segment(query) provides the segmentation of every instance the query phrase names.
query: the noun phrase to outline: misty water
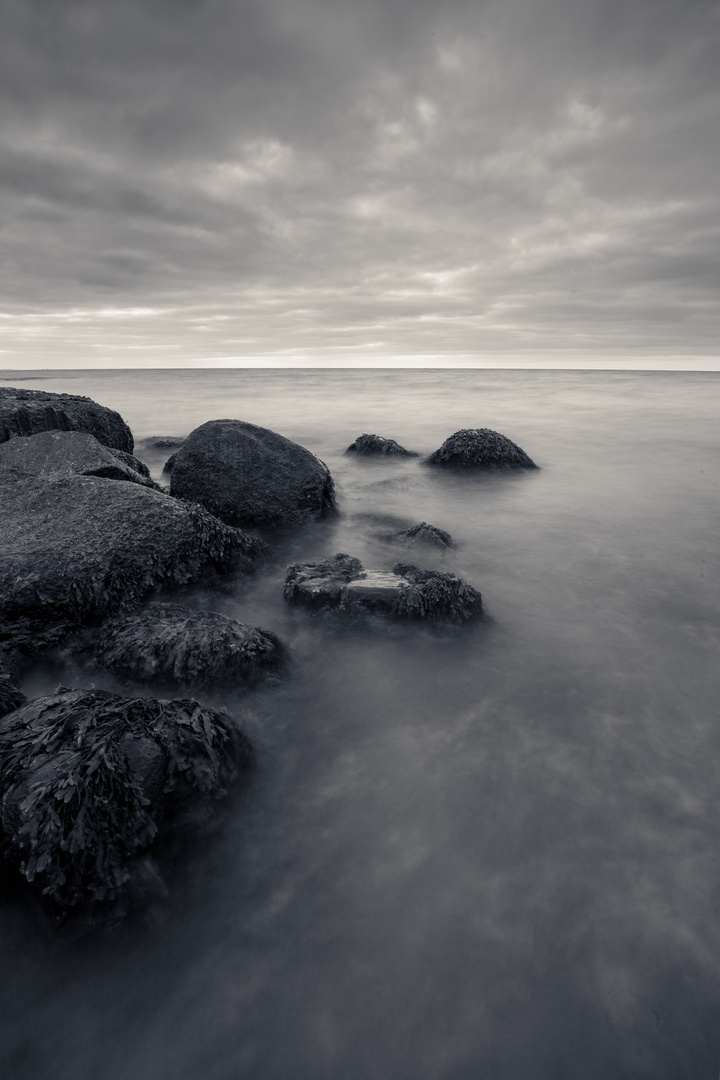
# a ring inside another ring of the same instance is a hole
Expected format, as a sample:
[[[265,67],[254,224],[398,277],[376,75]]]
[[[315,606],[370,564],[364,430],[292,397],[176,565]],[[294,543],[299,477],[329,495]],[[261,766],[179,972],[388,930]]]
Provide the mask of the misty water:
[[[232,417],[267,426],[306,446],[330,466],[342,515],[284,540],[274,567],[219,593],[190,592],[188,600],[276,632],[292,648],[294,663],[282,686],[241,697],[218,695],[254,742],[259,763],[250,784],[233,798],[224,828],[172,867],[169,898],[111,935],[85,937],[54,927],[34,905],[11,895],[0,902],[2,949],[0,1073],[7,1080],[476,1080],[688,1077],[715,1080],[720,1071],[720,785],[718,510],[720,506],[718,374],[502,371],[234,371],[4,373],[3,384],[85,394],[121,412],[136,435],[185,434],[207,419]],[[417,626],[347,625],[288,610],[280,594],[285,564],[337,553],[356,555],[368,566],[387,570],[399,559],[455,573],[482,591],[487,618],[451,634]],[[500,430],[531,454],[539,471],[477,477],[440,474],[415,459],[359,460],[342,452],[363,431],[389,437],[426,456],[459,427]],[[380,535],[424,520],[452,533],[456,546],[448,552],[388,545]],[[56,667],[29,674],[25,693],[49,692],[78,673]],[[164,456],[142,453],[159,480]]]

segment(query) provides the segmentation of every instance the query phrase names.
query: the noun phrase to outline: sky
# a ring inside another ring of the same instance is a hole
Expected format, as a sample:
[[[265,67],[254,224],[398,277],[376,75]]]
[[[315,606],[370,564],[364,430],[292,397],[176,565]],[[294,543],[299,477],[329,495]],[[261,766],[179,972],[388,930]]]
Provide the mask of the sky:
[[[5,369],[257,365],[483,365],[719,369],[720,218],[720,3],[693,0],[70,0],[2,0],[0,65],[0,367]]]

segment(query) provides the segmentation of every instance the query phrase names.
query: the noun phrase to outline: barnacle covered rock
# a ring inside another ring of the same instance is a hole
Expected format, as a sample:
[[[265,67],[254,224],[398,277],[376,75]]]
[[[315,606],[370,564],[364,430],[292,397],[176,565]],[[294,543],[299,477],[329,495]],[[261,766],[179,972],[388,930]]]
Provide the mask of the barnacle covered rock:
[[[507,437],[490,429],[462,429],[451,436],[426,460],[425,464],[463,469],[500,468],[524,468],[533,469],[537,467],[527,454]]]

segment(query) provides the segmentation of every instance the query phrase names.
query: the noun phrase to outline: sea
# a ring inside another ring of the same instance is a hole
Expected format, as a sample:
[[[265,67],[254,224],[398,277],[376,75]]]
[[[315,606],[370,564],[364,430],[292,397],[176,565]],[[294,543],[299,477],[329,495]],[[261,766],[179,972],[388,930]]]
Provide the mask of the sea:
[[[257,768],[214,837],[187,844],[169,872],[169,896],[109,934],[55,927],[38,906],[12,895],[0,900],[0,1076],[8,1080],[716,1080],[720,1074],[720,452],[720,373],[574,370],[167,369],[0,372],[0,384],[85,395],[122,413],[157,480],[169,450],[144,455],[141,440],[154,435],[184,436],[208,419],[235,418],[270,428],[305,446],[327,464],[335,481],[340,516],[280,540],[276,560],[266,571],[219,591],[190,590],[186,601],[276,632],[292,651],[292,666],[281,685],[238,696],[219,690],[212,703],[228,708],[256,746]],[[486,618],[450,632],[419,625],[347,624],[288,609],[281,595],[286,563],[316,560],[340,551],[358,557],[368,568],[389,569],[399,560],[455,573],[482,592]],[[498,430],[526,450],[539,469],[486,475],[450,475],[424,466],[423,459],[459,428]],[[399,549],[383,537],[422,520],[452,534],[452,549]],[[344,451],[363,432],[395,439],[419,457],[363,459]],[[59,662],[29,671],[24,692],[40,695],[81,676]]]

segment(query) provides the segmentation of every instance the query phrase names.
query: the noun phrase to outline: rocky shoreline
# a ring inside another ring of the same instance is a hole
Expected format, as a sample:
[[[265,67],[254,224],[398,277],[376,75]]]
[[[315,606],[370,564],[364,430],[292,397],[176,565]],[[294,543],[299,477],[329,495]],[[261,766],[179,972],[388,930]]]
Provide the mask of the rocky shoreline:
[[[133,433],[117,413],[81,396],[0,388],[0,786],[4,869],[25,879],[60,921],[72,915],[103,922],[120,919],[165,887],[152,851],[157,838],[181,812],[204,822],[215,817],[231,785],[248,772],[253,748],[231,716],[218,714],[194,697],[222,685],[246,692],[284,677],[290,650],[275,634],[210,611],[199,611],[179,605],[175,594],[186,586],[259,573],[278,559],[267,539],[293,532],[310,522],[330,521],[339,513],[333,480],[326,465],[303,447],[270,430],[238,420],[214,420],[200,426],[185,439],[161,435],[144,441],[147,452],[173,451],[169,489],[153,481],[146,463],[136,456]],[[283,590],[286,601],[313,616],[397,620],[455,626],[483,617],[481,593],[462,579],[402,562],[380,570],[366,570],[353,555],[338,554],[322,562],[290,565]],[[27,702],[20,689],[24,675],[60,646],[83,657],[86,669],[106,670],[153,693],[179,692],[193,697],[124,697],[89,688],[59,688],[55,695]],[[489,429],[465,429],[419,465],[454,465],[463,469],[537,467],[518,446]],[[453,540],[443,529],[422,522],[382,538],[390,544],[450,548]],[[347,452],[391,458],[418,457],[389,438],[362,435]]]

